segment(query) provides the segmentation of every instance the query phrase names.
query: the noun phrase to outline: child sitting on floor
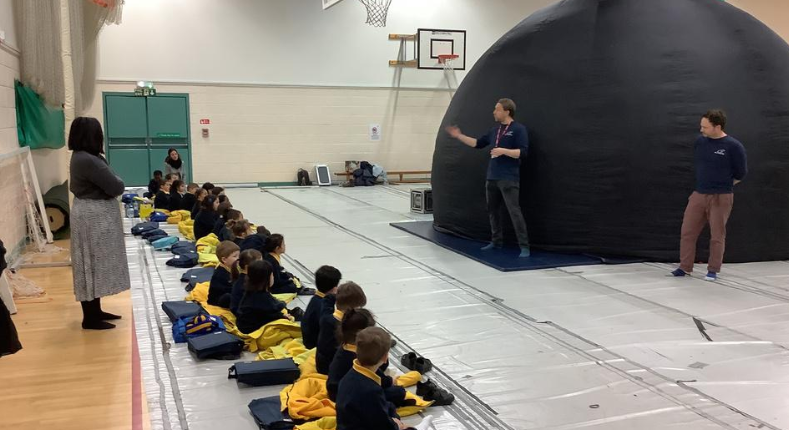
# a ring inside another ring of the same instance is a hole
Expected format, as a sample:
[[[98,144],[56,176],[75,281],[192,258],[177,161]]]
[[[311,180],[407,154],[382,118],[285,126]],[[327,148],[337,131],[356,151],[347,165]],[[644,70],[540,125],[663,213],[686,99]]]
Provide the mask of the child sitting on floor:
[[[248,334],[273,321],[286,318],[294,321],[293,317],[282,312],[289,312],[286,308],[285,303],[278,300],[272,296],[270,289],[273,282],[273,267],[265,261],[254,261],[248,267],[244,294],[239,305],[236,323],[239,330],[243,333]]]
[[[161,183],[163,182],[162,176],[163,174],[161,170],[157,170],[153,172],[153,177],[149,183],[148,188],[148,192],[144,194],[144,198],[155,198],[161,187]]]
[[[375,326],[375,319],[371,312],[362,308],[350,310],[344,314],[340,327],[339,334],[341,346],[337,351],[330,366],[327,383],[327,390],[330,399],[336,402],[337,392],[340,382],[353,366],[353,360],[357,358],[356,353],[357,349],[356,342],[357,333],[365,328]],[[394,379],[384,373],[386,364],[375,372],[381,379],[381,386],[384,390],[385,396],[388,402],[392,403],[393,409],[414,404],[413,400],[407,402],[405,388],[394,384]]]
[[[187,184],[187,192],[184,194],[180,210],[192,211],[197,200],[196,193],[199,188],[198,184],[194,183]]]
[[[201,208],[201,205],[206,196],[208,196],[208,192],[205,189],[199,188],[198,189],[195,194],[196,200],[194,205],[191,209],[191,220],[195,220]]]
[[[244,292],[244,288],[248,267],[252,262],[262,260],[263,258],[262,254],[258,251],[254,250],[245,250],[241,252],[234,273],[234,282],[231,294],[231,304],[230,309],[234,314],[238,314],[238,307],[243,296]]]
[[[194,220],[194,233],[195,241],[199,240],[211,233],[218,217],[217,210],[219,203],[215,196],[209,195],[202,200],[201,209]]]
[[[317,291],[308,305],[301,323],[304,346],[308,349],[316,348],[320,327],[320,321],[324,297],[335,294],[342,275],[339,270],[331,266],[323,265],[315,273],[315,282]]]
[[[275,280],[272,289],[272,294],[292,293],[296,293],[300,295],[310,295],[314,294],[314,290],[310,288],[302,288],[299,280],[281,266],[281,255],[286,252],[286,246],[284,241],[284,237],[280,234],[271,234],[266,241],[266,253],[264,253],[264,260],[269,262],[274,269]]]
[[[232,239],[236,244],[240,247],[243,242],[251,233],[251,225],[248,220],[244,219],[237,220],[233,220],[229,221],[229,226]]]
[[[171,181],[165,180],[161,185],[159,192],[156,195],[154,201],[154,207],[157,209],[161,209],[170,210],[170,201]]]
[[[229,309],[231,304],[231,298],[233,285],[232,278],[232,268],[238,260],[240,255],[239,247],[234,242],[226,241],[221,243],[217,246],[216,255],[220,262],[213,275],[210,282],[207,302],[211,305]]]
[[[266,253],[265,245],[268,238],[271,234],[270,231],[263,226],[258,226],[256,234],[250,234],[241,242],[240,246],[242,250],[253,249],[260,251],[262,253]]]
[[[220,204],[217,211],[219,218],[215,224],[212,232],[221,240],[234,240],[231,230],[232,226],[231,221],[235,221],[243,219],[242,213],[240,211],[233,209],[229,202],[221,203]]]
[[[388,362],[388,358],[391,342],[391,338],[387,332],[378,327],[367,327],[356,334],[356,358],[353,362],[352,367],[342,379],[338,386],[336,407],[337,413],[337,430],[407,430],[411,428],[402,423],[390,404],[386,399],[380,376],[376,373],[381,366]],[[419,430],[428,428],[433,418],[428,416],[415,428]]]
[[[171,190],[169,204],[169,209],[171,212],[182,209],[183,197],[186,190],[186,185],[183,181],[179,180],[174,180],[171,186]]]
[[[316,354],[316,363],[317,371],[322,374],[327,375],[332,361],[339,345],[337,338],[337,328],[345,313],[349,310],[364,307],[367,303],[367,299],[365,293],[359,285],[353,282],[346,282],[337,287],[336,295],[327,295],[323,300]]]

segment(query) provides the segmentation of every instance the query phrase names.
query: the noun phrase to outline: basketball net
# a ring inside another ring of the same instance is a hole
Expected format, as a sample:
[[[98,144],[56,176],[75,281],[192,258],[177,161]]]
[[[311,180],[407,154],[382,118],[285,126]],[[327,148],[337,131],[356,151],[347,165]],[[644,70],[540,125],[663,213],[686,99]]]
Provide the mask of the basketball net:
[[[453,61],[460,57],[457,55],[440,55],[438,59],[439,63],[442,64],[445,76],[446,81],[450,92],[450,97],[451,99],[454,95],[455,90],[452,86],[451,76],[454,76],[454,70]]]
[[[379,27],[385,27],[386,25],[387,14],[392,0],[359,0],[367,8],[368,15],[366,23],[372,26]]]

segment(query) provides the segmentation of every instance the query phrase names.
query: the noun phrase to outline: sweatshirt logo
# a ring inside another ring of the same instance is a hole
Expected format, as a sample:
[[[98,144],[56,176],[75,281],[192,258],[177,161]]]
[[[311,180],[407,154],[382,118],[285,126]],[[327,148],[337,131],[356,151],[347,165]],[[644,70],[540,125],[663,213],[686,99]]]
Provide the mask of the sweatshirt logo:
[[[726,155],[725,150],[726,149],[722,149],[715,151],[715,154],[719,155],[724,156]]]

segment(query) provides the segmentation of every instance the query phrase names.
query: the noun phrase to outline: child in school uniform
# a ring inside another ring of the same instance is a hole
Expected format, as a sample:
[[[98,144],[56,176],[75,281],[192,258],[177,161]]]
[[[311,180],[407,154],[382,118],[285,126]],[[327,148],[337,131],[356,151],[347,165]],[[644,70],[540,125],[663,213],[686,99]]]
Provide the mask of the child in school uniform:
[[[194,183],[187,184],[187,192],[184,194],[181,205],[181,210],[192,211],[197,201],[196,193],[199,188],[198,184]]]
[[[171,186],[171,190],[169,202],[169,209],[172,213],[172,211],[180,210],[182,206],[183,202],[183,197],[186,190],[186,185],[183,181],[179,180],[174,180]]]
[[[255,234],[251,234],[246,237],[239,245],[242,251],[249,249],[254,249],[259,251],[262,253],[266,253],[266,242],[268,238],[271,234],[270,231],[263,226],[258,226]]]
[[[375,319],[371,312],[362,308],[345,311],[340,327],[339,334],[341,346],[337,351],[330,366],[326,385],[329,397],[332,401],[336,401],[337,390],[340,382],[351,369],[356,356],[357,349],[356,342],[357,333],[365,328],[375,326]],[[394,379],[384,373],[386,366],[382,366],[375,372],[381,379],[381,384],[387,401],[393,405],[393,409],[414,404],[416,402],[406,400],[406,393],[405,388],[394,384]]]
[[[162,171],[158,170],[153,172],[153,177],[149,183],[148,188],[148,192],[144,194],[144,197],[149,198],[154,198],[157,194],[161,188],[161,184],[163,181],[162,175],[163,175]]]
[[[328,295],[323,299],[316,353],[316,366],[319,373],[326,375],[328,374],[330,365],[338,348],[339,344],[336,334],[337,328],[345,313],[349,310],[364,307],[367,303],[367,299],[365,294],[361,287],[357,284],[349,281],[342,284],[338,287],[336,294]]]
[[[251,225],[248,220],[244,219],[234,220],[229,221],[229,226],[230,232],[232,239],[236,244],[240,246],[243,242],[251,233]]]
[[[325,265],[319,268],[315,273],[315,282],[317,290],[315,294],[308,305],[301,323],[304,345],[308,350],[317,346],[319,332],[320,330],[320,321],[324,298],[328,295],[332,295],[336,294],[337,287],[342,277],[341,271],[331,266]]]
[[[302,295],[310,295],[314,294],[314,289],[308,288],[299,288],[294,280],[295,276],[284,269],[281,264],[281,255],[286,252],[286,246],[284,238],[281,234],[271,234],[266,241],[266,253],[264,253],[264,260],[269,262],[275,270],[275,280],[272,289],[272,294],[295,293]]]
[[[205,182],[202,186],[203,190],[204,188],[210,195],[211,191],[215,188],[215,185],[209,182]]]
[[[386,400],[381,378],[376,372],[383,365],[388,362],[389,351],[391,344],[391,338],[387,332],[378,327],[368,327],[358,332],[356,336],[356,358],[353,362],[352,367],[342,379],[338,386],[336,406],[337,414],[337,430],[407,430],[412,428],[402,423],[390,403]],[[429,427],[433,417],[427,417],[414,429],[421,430]]]
[[[154,201],[154,207],[157,209],[161,209],[170,210],[170,194],[172,182],[167,180],[165,180],[161,185],[159,192],[156,195]]]
[[[217,211],[220,217],[214,225],[213,233],[221,240],[235,240],[231,230],[232,228],[232,222],[243,219],[243,215],[240,211],[233,209],[229,202],[224,203],[220,203],[219,207]]]
[[[195,220],[201,208],[202,203],[206,196],[208,196],[208,191],[202,188],[198,188],[195,194],[196,201],[194,205],[191,209],[191,220]]]
[[[209,195],[204,198],[201,204],[201,209],[194,220],[194,235],[196,241],[210,234],[212,231],[218,217],[216,210],[218,208],[219,204],[215,196]]]
[[[228,309],[230,309],[233,283],[232,280],[232,268],[238,260],[240,255],[239,247],[235,243],[228,241],[220,243],[217,247],[216,254],[221,264],[215,270],[209,285],[208,300],[208,304]]]
[[[261,261],[263,258],[262,254],[256,250],[242,250],[234,272],[234,281],[231,296],[231,303],[230,310],[235,314],[237,314],[239,305],[244,293],[244,288],[248,267],[253,261]]]
[[[270,264],[265,261],[254,261],[248,267],[244,294],[239,305],[236,324],[241,332],[247,334],[254,332],[264,325],[276,320],[286,318],[294,321],[293,316],[289,315],[285,303],[278,300],[272,296],[270,289],[273,282],[273,269]]]

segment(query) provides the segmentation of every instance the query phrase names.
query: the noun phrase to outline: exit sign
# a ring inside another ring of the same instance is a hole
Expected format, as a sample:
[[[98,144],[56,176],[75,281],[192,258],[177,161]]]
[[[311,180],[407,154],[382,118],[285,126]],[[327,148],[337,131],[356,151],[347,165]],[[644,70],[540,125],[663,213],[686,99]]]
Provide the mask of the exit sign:
[[[210,124],[210,119],[200,119],[200,123],[201,125],[205,125]]]

